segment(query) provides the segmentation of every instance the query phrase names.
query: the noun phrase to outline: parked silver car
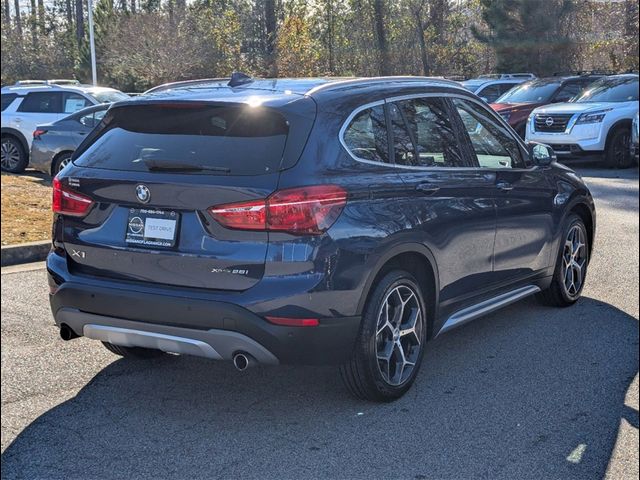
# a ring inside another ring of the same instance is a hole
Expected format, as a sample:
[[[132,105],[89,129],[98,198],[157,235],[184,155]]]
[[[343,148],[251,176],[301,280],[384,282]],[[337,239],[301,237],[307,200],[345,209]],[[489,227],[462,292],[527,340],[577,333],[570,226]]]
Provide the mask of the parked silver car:
[[[73,153],[87,135],[100,121],[110,106],[110,104],[101,104],[86,108],[53,123],[38,125],[33,133],[30,165],[35,169],[54,176],[70,162]]]

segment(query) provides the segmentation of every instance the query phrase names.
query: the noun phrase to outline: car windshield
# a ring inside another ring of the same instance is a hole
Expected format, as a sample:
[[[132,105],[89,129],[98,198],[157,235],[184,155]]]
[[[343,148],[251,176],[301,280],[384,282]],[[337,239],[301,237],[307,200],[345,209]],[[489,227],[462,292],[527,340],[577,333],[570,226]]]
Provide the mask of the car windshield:
[[[639,87],[638,78],[629,77],[612,79],[608,78],[597,81],[580,96],[575,101],[579,103],[604,102],[621,102],[638,101],[639,97]]]
[[[499,98],[497,99],[495,103],[543,103],[549,101],[553,95],[561,85],[561,81],[555,82],[549,82],[534,81],[530,82],[527,82],[516,87],[509,91]]]
[[[130,96],[118,90],[101,90],[88,93],[100,103],[113,103],[118,101],[122,101],[130,98]]]

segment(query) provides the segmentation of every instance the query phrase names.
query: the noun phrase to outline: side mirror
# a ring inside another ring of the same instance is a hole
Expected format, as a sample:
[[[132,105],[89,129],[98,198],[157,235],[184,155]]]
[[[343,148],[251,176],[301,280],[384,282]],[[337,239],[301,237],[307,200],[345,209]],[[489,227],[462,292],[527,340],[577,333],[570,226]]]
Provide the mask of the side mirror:
[[[527,147],[528,145],[529,154],[530,158],[535,165],[540,166],[547,166],[556,161],[557,161],[557,157],[552,147],[547,145],[535,142],[528,142]]]

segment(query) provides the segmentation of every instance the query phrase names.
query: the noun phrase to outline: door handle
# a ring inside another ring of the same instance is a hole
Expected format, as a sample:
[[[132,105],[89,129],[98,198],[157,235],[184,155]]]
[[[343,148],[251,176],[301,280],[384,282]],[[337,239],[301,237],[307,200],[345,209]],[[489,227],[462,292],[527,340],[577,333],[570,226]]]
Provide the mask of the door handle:
[[[514,189],[513,185],[511,183],[503,181],[501,181],[496,184],[496,185],[499,190],[504,191],[510,191]]]
[[[434,194],[440,190],[440,187],[436,185],[427,183],[417,184],[416,190],[426,195],[430,195]]]

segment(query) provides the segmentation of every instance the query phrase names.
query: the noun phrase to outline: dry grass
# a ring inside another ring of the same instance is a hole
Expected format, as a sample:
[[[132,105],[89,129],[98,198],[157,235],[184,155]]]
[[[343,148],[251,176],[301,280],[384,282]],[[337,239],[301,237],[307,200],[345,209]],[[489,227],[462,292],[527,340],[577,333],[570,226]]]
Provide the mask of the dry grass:
[[[15,175],[2,172],[1,179],[1,237],[2,245],[16,244],[20,243],[50,239],[52,214],[51,209],[51,185],[49,177],[32,171],[21,175]]]

